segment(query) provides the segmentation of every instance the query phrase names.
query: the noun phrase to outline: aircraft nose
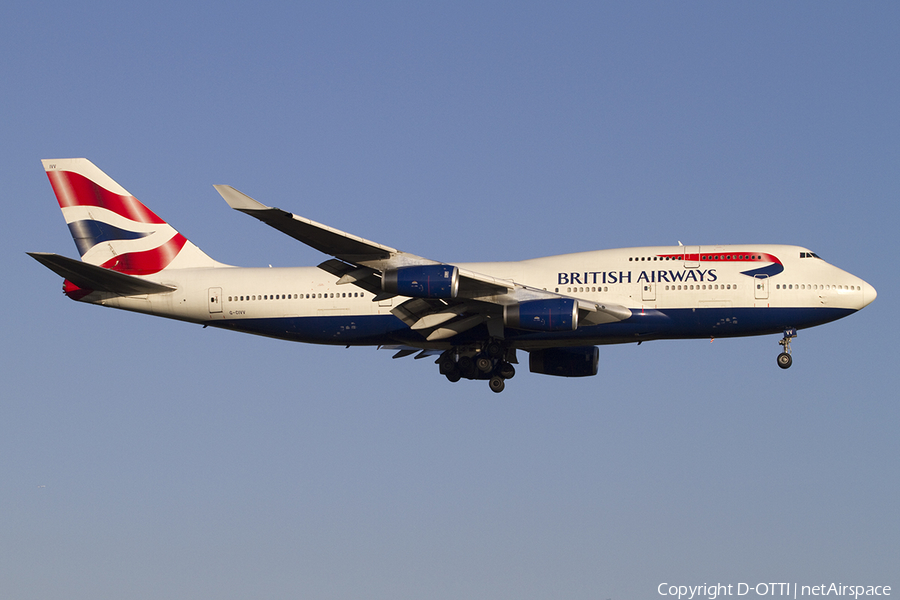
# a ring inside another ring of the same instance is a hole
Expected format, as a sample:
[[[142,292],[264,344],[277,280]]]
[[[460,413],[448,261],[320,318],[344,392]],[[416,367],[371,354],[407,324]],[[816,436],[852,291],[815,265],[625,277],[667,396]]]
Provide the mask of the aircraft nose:
[[[863,281],[862,287],[863,291],[863,297],[862,308],[874,301],[877,296],[877,292],[873,286]]]

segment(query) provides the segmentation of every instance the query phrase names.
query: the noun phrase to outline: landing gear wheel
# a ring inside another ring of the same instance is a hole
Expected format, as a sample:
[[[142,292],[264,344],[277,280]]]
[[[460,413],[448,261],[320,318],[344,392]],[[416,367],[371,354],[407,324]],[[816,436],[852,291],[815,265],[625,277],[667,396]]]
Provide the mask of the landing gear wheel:
[[[778,366],[783,369],[786,369],[790,367],[792,363],[791,350],[791,340],[797,337],[797,328],[789,328],[784,330],[783,339],[778,342],[783,348],[783,352],[778,355],[777,360]]]
[[[502,392],[505,388],[505,382],[503,378],[496,375],[490,378],[489,385],[492,392],[498,393]]]
[[[457,363],[452,356],[446,356],[440,359],[439,365],[439,369],[440,373],[446,375],[454,371],[458,371]]]
[[[503,347],[499,342],[493,341],[488,343],[484,349],[485,352],[489,358],[494,359],[498,359],[502,357],[503,353]]]
[[[458,382],[461,378],[461,374],[458,368],[454,368],[450,371],[445,374],[446,378],[452,383]]]
[[[778,355],[777,360],[778,366],[783,369],[789,368],[792,364],[792,359],[791,355],[785,352],[783,352]]]
[[[483,373],[488,373],[493,369],[493,364],[490,358],[484,356],[480,356],[475,359],[475,365],[477,369]]]
[[[459,360],[457,364],[462,377],[469,379],[475,379],[477,376],[478,370],[472,358],[467,356],[462,356]]]
[[[513,365],[507,362],[503,362],[499,364],[496,370],[496,374],[504,379],[512,379],[515,375],[515,369]]]

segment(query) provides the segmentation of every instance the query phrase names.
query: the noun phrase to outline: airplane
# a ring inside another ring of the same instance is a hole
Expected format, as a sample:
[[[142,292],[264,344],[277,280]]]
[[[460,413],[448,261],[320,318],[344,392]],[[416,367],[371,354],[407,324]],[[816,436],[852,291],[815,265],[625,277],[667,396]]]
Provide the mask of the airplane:
[[[633,343],[663,339],[710,339],[782,333],[777,365],[785,370],[792,365],[791,342],[798,330],[828,323],[860,310],[876,299],[876,290],[865,281],[830,264],[805,247],[785,245],[679,245],[597,250],[510,262],[448,263],[428,259],[368,240],[261,203],[228,185],[213,186],[231,208],[253,217],[331,257],[315,267],[243,268],[216,262],[87,159],[45,159],[42,163],[82,260],[49,253],[27,253],[64,279],[63,293],[73,300],[286,340],[318,344],[380,347],[398,351],[393,356],[436,357],[439,372],[452,382],[462,379],[487,380],[492,391],[500,393],[516,372],[517,350],[528,352],[530,372],[565,377],[593,376],[598,373],[599,345]]]

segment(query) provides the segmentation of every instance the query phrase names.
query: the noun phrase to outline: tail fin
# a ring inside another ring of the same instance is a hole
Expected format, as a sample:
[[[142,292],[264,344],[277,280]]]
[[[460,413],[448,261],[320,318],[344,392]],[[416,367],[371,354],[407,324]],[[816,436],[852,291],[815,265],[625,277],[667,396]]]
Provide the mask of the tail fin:
[[[131,275],[149,275],[168,269],[223,266],[204,253],[87,159],[49,159],[42,162],[83,262]]]

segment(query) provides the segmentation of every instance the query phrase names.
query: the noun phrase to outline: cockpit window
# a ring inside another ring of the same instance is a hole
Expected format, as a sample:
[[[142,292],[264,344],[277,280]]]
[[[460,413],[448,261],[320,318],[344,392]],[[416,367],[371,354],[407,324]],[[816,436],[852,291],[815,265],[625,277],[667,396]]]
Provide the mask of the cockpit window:
[[[821,259],[817,254],[810,252],[801,252],[800,254],[800,258],[816,258]]]

